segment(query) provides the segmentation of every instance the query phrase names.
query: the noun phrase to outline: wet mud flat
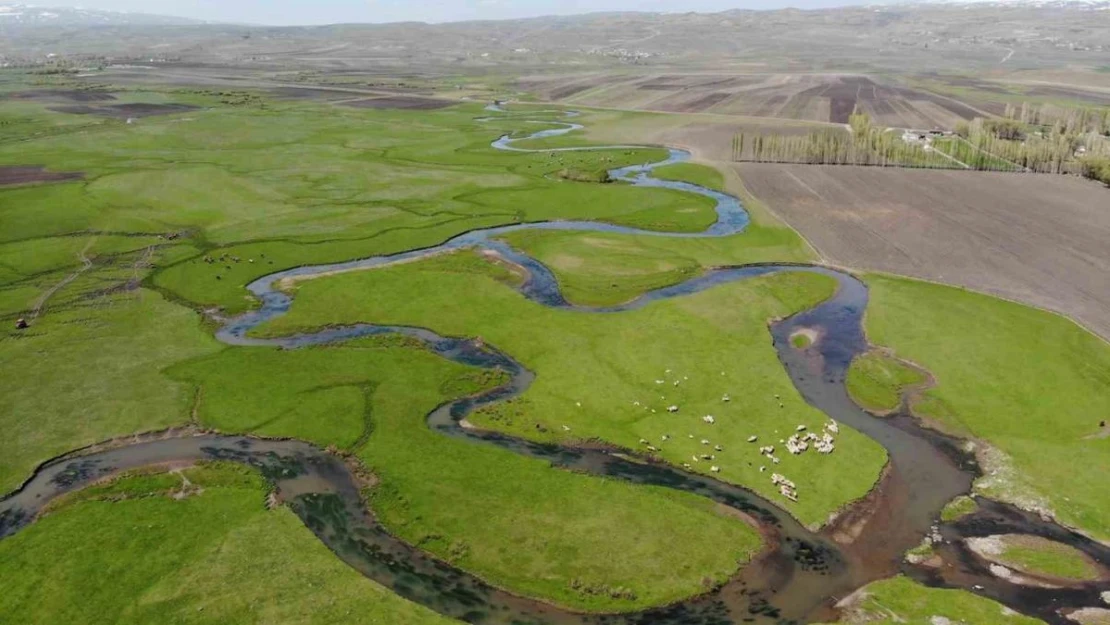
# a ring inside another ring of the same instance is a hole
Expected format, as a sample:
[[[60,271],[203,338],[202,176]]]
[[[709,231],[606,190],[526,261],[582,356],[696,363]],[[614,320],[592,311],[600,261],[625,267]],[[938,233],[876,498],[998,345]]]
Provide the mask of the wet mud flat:
[[[57,172],[47,171],[45,166],[25,165],[23,166],[0,166],[0,187],[12,185],[16,185],[51,182],[59,182],[84,179],[84,174],[80,172]]]
[[[199,110],[200,107],[184,104],[129,103],[99,106],[79,105],[54,106],[46,108],[52,111],[70,114],[99,116],[120,119],[151,117]]]
[[[449,107],[459,103],[455,101],[406,96],[391,96],[387,97],[361,99],[343,103],[343,105],[357,108],[380,109],[426,110],[434,110]]]
[[[976,497],[977,510],[956,520],[939,524],[932,546],[935,556],[915,564],[905,564],[903,573],[931,586],[950,587],[972,587],[978,593],[1024,613],[1057,625],[1074,625],[1063,613],[1077,606],[1110,608],[1102,598],[1103,593],[1110,592],[1110,546],[1091,539],[1080,533],[1047,521],[1037,514],[1019,509],[1011,505]],[[975,551],[968,544],[968,540],[996,535],[1014,535],[1033,536],[1073,548],[1085,556],[1098,570],[1097,579],[1082,581],[1065,579],[1021,572],[1014,575],[1001,575],[998,565]]]
[[[291,269],[258,279],[247,287],[262,303],[261,308],[226,322],[216,336],[228,345],[265,345],[291,349],[383,334],[400,334],[418,340],[436,354],[450,361],[509,373],[508,383],[483,393],[444,404],[426,417],[428,426],[443,435],[495,446],[545,461],[558,468],[681,490],[707,498],[759,524],[766,548],[725,585],[673,605],[627,614],[583,614],[505,592],[390,535],[371,515],[350,467],[337,457],[301,441],[275,441],[236,436],[205,435],[142,441],[48,462],[18,491],[0,502],[0,538],[26,527],[51,499],[131,467],[206,459],[232,460],[256,467],[273,483],[278,495],[335,554],[355,569],[401,595],[448,616],[481,625],[722,625],[730,623],[781,624],[835,620],[835,602],[867,583],[906,570],[928,584],[968,589],[995,598],[1013,609],[1056,623],[1064,622],[1061,610],[1098,606],[1098,582],[1055,595],[1049,609],[1033,602],[1044,599],[993,575],[987,567],[962,566],[954,577],[945,574],[962,556],[945,550],[973,532],[1017,523],[1005,515],[934,527],[942,507],[955,496],[968,492],[977,473],[974,462],[959,450],[959,442],[927,429],[907,414],[881,420],[861,409],[849,398],[843,382],[852,359],[869,349],[861,324],[869,300],[866,285],[850,274],[828,268],[798,265],[762,265],[720,268],[613,307],[581,307],[567,303],[551,270],[495,238],[508,230],[524,228],[628,232],[653,236],[723,236],[744,230],[748,217],[737,199],[690,184],[652,179],[652,168],[684,158],[674,150],[665,161],[612,171],[610,175],[637,185],[670,187],[715,198],[719,222],[701,235],[665,234],[588,222],[524,224],[465,233],[437,247],[335,264]],[[284,279],[383,266],[464,247],[497,253],[527,273],[519,292],[539,304],[586,314],[615,314],[735,282],[776,273],[807,272],[833,277],[839,288],[826,302],[769,326],[779,359],[804,399],[840,424],[854,428],[883,445],[891,459],[881,482],[867,498],[850,506],[822,531],[812,532],[779,507],[747,489],[638,456],[633,451],[602,445],[579,447],[537,443],[463,426],[467,415],[485,405],[510,399],[526,391],[536,377],[509,355],[476,340],[442,336],[423,328],[361,324],[272,339],[251,338],[250,329],[288,312],[293,297],[278,289]],[[937,531],[946,537],[936,549],[942,568],[924,569],[901,564],[902,554]],[[1029,515],[1013,533],[1056,535],[1064,529]],[[800,350],[792,345],[789,337],[803,330],[813,331],[819,339]],[[1074,533],[1067,537],[1094,558],[1105,555],[1086,538]],[[526,138],[562,134],[578,128],[569,123],[562,129],[542,131]],[[522,151],[503,136],[494,148]]]

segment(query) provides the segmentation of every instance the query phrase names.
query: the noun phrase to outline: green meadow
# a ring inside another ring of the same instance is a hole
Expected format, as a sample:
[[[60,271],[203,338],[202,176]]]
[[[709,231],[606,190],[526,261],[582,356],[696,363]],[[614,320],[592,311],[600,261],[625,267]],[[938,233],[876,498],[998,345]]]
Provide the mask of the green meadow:
[[[717,510],[711,502],[678,492],[577,475],[505,450],[446,437],[427,428],[423,417],[443,402],[500,383],[500,375],[449,363],[427,351],[372,339],[336,346],[287,351],[267,348],[236,348],[188,361],[169,369],[169,376],[195,387],[201,398],[197,412],[201,425],[224,431],[297,438],[354,452],[381,482],[369,495],[373,510],[393,533],[498,585],[588,611],[630,609],[675,601],[703,590],[705,582],[722,583],[762,544],[755,530]],[[680,540],[691,548],[663,554],[655,547],[665,540]]]
[[[1099,580],[1101,576],[1099,568],[1083,553],[1067,545],[1032,536],[1016,535],[1006,535],[999,538],[1004,547],[1001,553],[992,559],[1017,571],[1072,580]]]
[[[72,623],[100,624],[187,623],[203,625],[286,623],[298,625],[344,623],[375,625],[445,625],[456,622],[406,600],[364,577],[337,559],[287,507],[268,510],[264,504],[268,488],[260,474],[237,465],[213,464],[186,469],[178,473],[139,472],[107,484],[90,488],[57,503],[43,518],[15,536],[0,541],[0,577],[5,581],[0,606],[5,621],[24,623]]]
[[[800,495],[797,504],[784,499],[769,479],[771,464],[747,438],[753,435],[772,445],[802,424],[818,431],[827,419],[801,399],[778,362],[766,328],[768,320],[808,308],[831,295],[835,285],[831,278],[808,274],[785,274],[735,283],[680,299],[653,303],[644,309],[612,314],[595,314],[551,309],[532,302],[503,284],[505,268],[478,259],[474,252],[464,251],[407,264],[299,282],[291,312],[257,329],[261,335],[283,335],[330,325],[360,322],[424,326],[448,336],[477,336],[511,355],[538,375],[532,387],[518,398],[483,409],[470,420],[475,424],[542,441],[604,440],[707,473],[716,465],[722,479],[749,486],[783,506],[809,525],[820,526],[832,512],[868,492],[886,459],[878,444],[845,427],[834,455],[784,456],[776,469],[797,483]],[[702,455],[716,456],[711,462],[693,459]],[[716,417],[713,425],[703,422],[705,414]]]
[[[866,279],[872,293],[865,324],[872,343],[893,349],[895,355],[917,363],[935,375],[937,387],[927,390],[914,407],[917,412],[954,434],[979,440],[986,474],[977,484],[977,490],[985,495],[1051,510],[1063,521],[1103,538],[1110,536],[1110,496],[1104,486],[1105,459],[1110,451],[1110,439],[1101,425],[1110,413],[1110,345],[1069,320],[1058,315],[962,289],[873,274]]]
[[[742,234],[713,238],[670,238],[594,232],[522,231],[511,232],[501,237],[514,247],[541,261],[553,271],[568,301],[585,305],[608,305],[626,302],[647,291],[684,281],[713,267],[764,262],[809,262],[816,258],[796,232],[780,223],[754,198],[748,196],[741,185],[727,183],[718,171],[703,164],[680,163],[657,168],[654,173],[659,178],[691,182],[716,190],[733,192],[740,196],[752,220]]]
[[[135,121],[54,113],[36,99],[0,99],[0,166],[32,165],[84,175],[79,181],[0,187],[0,494],[14,490],[44,460],[99,441],[186,424],[226,432],[296,438],[349,454],[376,475],[367,504],[391,533],[502,588],[582,611],[625,611],[670,603],[704,592],[735,574],[763,545],[756,530],[708,500],[676,491],[574,473],[496,447],[433,432],[424,417],[442,403],[504,383],[505,375],[448,362],[408,339],[381,337],[297,350],[227,347],[214,340],[215,318],[251,309],[247,283],[281,269],[430,247],[475,228],[550,220],[591,220],[662,232],[699,232],[715,221],[712,202],[678,191],[569,180],[559,172],[591,172],[663,159],[660,147],[559,153],[548,149],[582,144],[584,132],[528,143],[537,153],[496,152],[488,144],[503,134],[524,135],[539,129],[523,105],[493,122],[477,102],[431,111],[374,110],[248,93],[129,87],[113,89],[121,102],[187,103],[198,109]],[[781,455],[777,470],[797,484],[798,502],[786,501],[769,479],[772,465],[757,449],[790,436],[800,424],[817,431],[828,419],[798,395],[772,348],[767,324],[830,297],[836,284],[825,276],[798,273],[766,276],[612,315],[556,310],[530,302],[511,287],[520,279],[510,266],[465,250],[412,263],[297,282],[292,312],[256,330],[265,337],[358,322],[425,326],[445,335],[482,338],[538,374],[525,394],[470,415],[473,425],[547,443],[603,441],[753,489],[814,528],[871,489],[887,458],[879,445],[849,428],[841,428],[835,454]],[[344,566],[284,507],[266,510],[267,483],[251,471],[218,463],[172,473],[142,471],[68,495],[28,528],[0,543],[0,613],[19,622],[360,623],[414,625],[451,622],[390,592]],[[937,383],[913,407],[928,419],[988,450],[981,493],[1040,505],[1099,537],[1110,536],[1110,508],[1100,471],[1110,439],[1098,425],[1110,412],[1110,347],[1063,318],[982,295],[892,277],[868,276],[872,299],[865,323],[871,342],[934,373]],[[743,234],[711,239],[521,230],[503,238],[551,268],[570,302],[611,305],[726,264],[815,261],[815,252],[732,179],[705,165],[682,163],[656,173],[741,195],[753,219]],[[882,622],[928,623],[931,616],[1013,625],[1030,623],[970,594],[928,589],[899,578],[870,585],[862,606]],[[848,387],[861,406],[888,410],[919,374],[879,351],[856,361]],[[0,72],[0,92],[71,84],[66,79]],[[1064,571],[1063,555],[1015,551],[1009,556],[1043,570]],[[198,487],[179,499],[184,477]]]
[[[875,412],[888,412],[898,408],[904,391],[908,388],[921,384],[927,380],[923,374],[895,358],[880,351],[872,351],[855,358],[851,364],[846,380],[846,387],[853,400],[862,407]]]
[[[1016,613],[993,601],[962,590],[936,589],[923,586],[905,577],[900,577],[874,582],[858,590],[840,625],[935,625],[939,622],[981,625],[1040,625],[1042,621]]]
[[[405,341],[363,340],[337,347],[292,351],[225,348],[211,337],[214,326],[200,311],[217,307],[230,314],[253,306],[243,287],[252,279],[280,269],[433,245],[472,228],[546,219],[596,219],[648,229],[699,231],[715,219],[711,203],[685,193],[565,181],[553,174],[565,168],[598,169],[662,158],[655,149],[573,154],[503,154],[487,147],[498,135],[535,129],[515,119],[479,124],[477,104],[431,112],[369,111],[305,102],[267,101],[265,107],[231,106],[208,94],[143,91],[122,93],[121,99],[189,102],[201,109],[124,125],[121,121],[50,113],[37,103],[19,102],[32,142],[0,143],[0,165],[45,164],[52,171],[83,171],[83,181],[0,188],[0,314],[11,329],[16,318],[30,318],[31,328],[0,333],[0,422],[7,435],[0,444],[0,491],[15,488],[40,462],[63,452],[110,438],[190,423],[222,431],[293,437],[355,453],[381,480],[369,497],[376,514],[396,534],[501,586],[583,610],[623,610],[674,602],[725,580],[762,545],[754,529],[705,500],[678,492],[577,475],[505,451],[443,437],[427,429],[422,417],[439,403],[499,383],[499,375],[452,365]],[[67,505],[3,546],[42,560],[17,560],[36,572],[10,612],[31,621],[57,618],[93,622],[140,622],[149,615],[143,583],[159,584],[156,596],[183,610],[197,609],[199,598],[162,589],[189,583],[203,589],[233,581],[281,591],[274,574],[243,576],[244,549],[270,531],[301,530],[304,536],[274,541],[275,552],[298,553],[294,538],[323,549],[284,511],[265,513],[251,489],[214,486],[176,508],[149,496],[115,503],[94,497]],[[191,553],[185,540],[110,593],[102,580],[78,580],[68,572],[126,565],[142,548],[178,531],[198,542]],[[242,621],[253,596],[232,583],[217,602],[203,605],[213,622]],[[405,602],[388,603],[361,622],[436,622]],[[128,518],[145,516],[155,532],[132,550],[108,550],[126,535]],[[300,615],[278,605],[267,618],[287,622],[335,621],[333,611],[316,614],[308,603]],[[321,581],[346,568],[307,557],[299,569]],[[240,568],[214,564],[204,545],[225,545]],[[46,600],[34,579],[60,578],[58,600]],[[671,539],[692,546],[662,557],[653,546]],[[340,606],[356,589],[345,581],[327,601]],[[105,602],[81,606],[69,598],[95,592]],[[104,552],[71,548],[87,538],[107,545]],[[209,525],[203,540],[180,525]],[[103,535],[87,536],[76,528],[95,523]],[[62,535],[63,550],[40,549]],[[285,530],[271,530],[265,519],[281,519]],[[379,616],[395,610],[398,621]],[[185,580],[170,573],[188,569]]]

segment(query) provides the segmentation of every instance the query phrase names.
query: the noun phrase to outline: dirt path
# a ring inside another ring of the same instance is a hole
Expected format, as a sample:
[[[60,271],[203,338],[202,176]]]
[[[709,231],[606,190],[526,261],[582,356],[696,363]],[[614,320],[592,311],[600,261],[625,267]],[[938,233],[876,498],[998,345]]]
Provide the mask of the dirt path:
[[[42,294],[33,307],[30,317],[32,321],[38,318],[41,314],[50,298],[67,285],[71,283],[83,273],[92,267],[92,261],[85,255],[96,240],[94,236],[77,255],[82,264],[81,267]]]

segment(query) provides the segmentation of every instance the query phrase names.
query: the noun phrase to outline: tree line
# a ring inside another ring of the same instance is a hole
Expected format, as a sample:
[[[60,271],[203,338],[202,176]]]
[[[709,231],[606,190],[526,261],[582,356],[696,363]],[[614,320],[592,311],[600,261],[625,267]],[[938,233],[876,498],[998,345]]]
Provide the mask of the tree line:
[[[867,114],[853,113],[849,119],[848,130],[825,129],[797,135],[779,134],[737,134],[732,145],[733,161],[973,169],[983,171],[1011,171],[1083,175],[1106,182],[1110,159],[1110,108],[1069,108],[1050,105],[1008,106],[1003,117],[995,119],[977,118],[958,124],[953,133],[915,131],[904,137],[902,132],[875,127]]]
[[[874,126],[867,114],[852,114],[849,119],[850,133],[837,129],[824,129],[798,135],[768,134],[739,134],[734,137],[732,146],[733,160],[742,161],[792,163],[947,168],[960,166],[951,160],[919,143],[905,142],[899,132],[888,132]]]

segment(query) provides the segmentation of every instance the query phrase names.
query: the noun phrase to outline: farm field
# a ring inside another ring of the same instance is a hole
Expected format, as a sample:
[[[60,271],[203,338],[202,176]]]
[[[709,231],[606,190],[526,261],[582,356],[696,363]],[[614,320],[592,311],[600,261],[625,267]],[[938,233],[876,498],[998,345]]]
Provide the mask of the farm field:
[[[0,621],[140,623],[160,615],[175,622],[477,624],[884,622],[1032,625],[1061,615],[977,570],[948,591],[924,585],[930,565],[958,566],[938,548],[927,564],[900,558],[935,531],[957,533],[1007,504],[1047,513],[1035,530],[1077,529],[1067,550],[1014,538],[998,561],[1073,584],[1102,583],[1109,570],[1110,503],[1100,489],[1110,403],[1110,346],[1054,309],[1108,336],[1105,189],[1068,177],[725,163],[737,131],[841,129],[844,111],[866,111],[879,124],[948,124],[979,114],[954,101],[858,74],[724,74],[623,71],[489,84],[547,92],[555,104],[448,99],[491,92],[460,76],[357,79],[339,72],[313,89],[311,76],[232,72],[205,86],[206,68],[180,68],[174,86],[0,70],[0,323],[0,578]],[[193,443],[200,458],[157,455]]]
[[[1110,337],[1110,294],[1105,277],[1110,268],[1103,243],[1110,234],[1110,215],[1103,209],[1106,190],[1096,183],[1066,176],[825,166],[799,166],[746,163],[735,166],[748,189],[811,242],[829,262],[843,266],[894,273],[964,286],[1066,314],[1104,337]]]
[[[679,74],[596,74],[522,78],[517,86],[543,100],[581,106],[614,107],[637,110],[746,116],[815,121],[845,124],[853,111],[867,113],[878,125],[914,128],[952,127],[961,120],[969,120],[984,113],[954,98],[881,81],[867,76],[843,74],[713,74],[691,72]]]

